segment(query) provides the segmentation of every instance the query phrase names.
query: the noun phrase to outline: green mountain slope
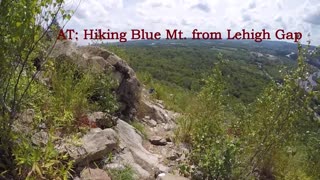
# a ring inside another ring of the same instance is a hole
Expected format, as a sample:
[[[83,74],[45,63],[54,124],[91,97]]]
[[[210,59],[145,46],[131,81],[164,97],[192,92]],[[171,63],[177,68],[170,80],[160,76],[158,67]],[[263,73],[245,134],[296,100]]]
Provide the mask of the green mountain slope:
[[[261,92],[271,79],[282,81],[282,76],[279,70],[286,69],[290,69],[295,66],[295,61],[286,55],[296,51],[297,46],[293,44],[281,42],[270,42],[258,43],[247,41],[195,41],[191,40],[181,41],[162,40],[158,41],[135,41],[122,44],[117,44],[118,47],[123,48],[128,58],[130,64],[137,73],[149,73],[155,79],[163,82],[179,86],[192,91],[198,91],[203,84],[201,80],[210,72],[217,61],[217,56],[221,53],[223,57],[229,60],[222,70],[224,76],[227,80],[230,87],[230,94],[246,103],[252,102],[255,97]]]

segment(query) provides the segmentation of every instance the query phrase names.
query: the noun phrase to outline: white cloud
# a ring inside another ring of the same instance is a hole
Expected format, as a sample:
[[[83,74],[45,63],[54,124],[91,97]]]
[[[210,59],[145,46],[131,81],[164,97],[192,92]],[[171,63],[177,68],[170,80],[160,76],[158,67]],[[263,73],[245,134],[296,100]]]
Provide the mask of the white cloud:
[[[133,28],[144,29],[155,32],[157,31],[164,32],[165,29],[171,29],[178,28],[183,30],[186,35],[196,28],[202,31],[219,31],[226,32],[226,29],[231,28],[235,31],[244,28],[249,30],[254,29],[258,31],[264,28],[268,31],[274,33],[278,28],[283,28],[287,31],[298,31],[302,32],[305,38],[310,32],[313,44],[320,44],[320,8],[320,0],[309,0],[305,1],[299,0],[253,0],[247,2],[236,0],[164,0],[160,1],[156,0],[82,0],[77,12],[68,24],[66,28],[71,28],[81,32],[86,28],[96,28],[109,29],[112,31],[129,31]],[[69,4],[78,4],[78,1],[70,0]],[[80,40],[80,44],[85,44],[90,42]],[[303,39],[304,44],[308,39]],[[73,5],[72,8],[77,7]]]
[[[197,9],[198,9],[207,13],[208,13],[212,10],[210,8],[207,4],[201,3],[199,3],[195,5],[190,8]]]

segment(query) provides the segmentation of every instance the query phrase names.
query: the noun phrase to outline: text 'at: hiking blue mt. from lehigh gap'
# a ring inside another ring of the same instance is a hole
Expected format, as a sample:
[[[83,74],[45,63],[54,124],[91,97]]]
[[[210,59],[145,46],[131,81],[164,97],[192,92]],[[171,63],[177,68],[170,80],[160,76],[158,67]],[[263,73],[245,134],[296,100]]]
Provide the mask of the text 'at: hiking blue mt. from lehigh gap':
[[[147,31],[143,29],[131,29],[130,33],[130,37],[128,37],[129,32],[121,31],[123,32],[112,31],[109,29],[104,30],[102,29],[85,29],[80,33],[79,33],[73,29],[67,29],[65,30],[61,29],[57,38],[61,40],[74,40],[78,41],[79,39],[86,40],[116,40],[120,42],[127,42],[128,39],[135,40],[158,40],[162,39],[173,40],[184,40],[188,39],[197,40],[220,40],[224,39],[231,40],[253,40],[256,42],[261,42],[264,40],[271,40],[271,33],[263,29],[260,31],[242,29],[241,31],[232,31],[231,29],[227,29],[225,33],[218,31],[206,32],[208,31],[201,31],[197,29],[193,29],[190,34],[185,34],[182,30],[174,29],[166,29],[163,34],[161,32]],[[278,29],[273,34],[276,39],[281,40],[286,40],[290,41],[297,42],[302,39],[303,36],[301,32],[287,32],[283,29]],[[82,37],[78,37],[81,34]],[[162,35],[165,35],[163,38]]]

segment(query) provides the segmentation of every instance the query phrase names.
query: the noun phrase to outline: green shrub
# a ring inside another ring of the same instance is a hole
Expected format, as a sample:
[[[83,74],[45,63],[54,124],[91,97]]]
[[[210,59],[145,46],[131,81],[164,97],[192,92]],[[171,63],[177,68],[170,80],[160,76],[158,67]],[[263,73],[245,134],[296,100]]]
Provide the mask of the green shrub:
[[[111,79],[111,75],[107,73],[105,74],[96,74],[90,69],[84,69],[67,60],[54,60],[47,68],[46,74],[47,78],[51,80],[48,88],[44,90],[42,95],[38,94],[43,99],[38,99],[35,103],[35,107],[38,105],[41,112],[41,117],[37,118],[44,120],[48,125],[56,127],[73,127],[77,120],[80,120],[82,116],[91,111],[101,111],[109,113],[113,113],[118,107],[115,94],[112,91],[115,85],[114,81]]]
[[[112,179],[119,180],[132,180],[136,179],[134,177],[134,172],[131,167],[127,166],[126,165],[125,169],[121,170],[108,170],[109,174],[111,175]]]
[[[195,169],[190,169],[191,174],[195,171],[200,171],[204,174],[204,178],[215,179],[229,179],[232,177],[236,159],[236,154],[239,150],[239,146],[237,137],[227,133],[228,129],[232,127],[231,119],[227,119],[228,115],[227,114],[225,90],[221,72],[219,70],[217,65],[212,75],[206,81],[205,85],[199,94],[197,103],[193,103],[188,110],[189,113],[179,121],[178,136],[183,139],[186,140],[190,138],[189,142],[192,146],[192,150],[189,159],[190,163],[197,165]],[[190,137],[184,137],[182,136],[188,135]],[[180,129],[182,128],[188,128],[186,129]]]
[[[71,168],[72,170],[73,161],[71,161],[67,155],[62,154],[58,153],[54,147],[52,133],[55,131],[50,131],[49,136],[48,143],[43,146],[38,146],[32,145],[32,143],[28,137],[21,137],[21,135],[17,136],[16,137],[15,141],[20,141],[15,147],[13,151],[14,156],[18,171],[18,177],[24,177],[31,180],[44,179],[55,179],[59,180],[60,179],[67,180],[70,176]]]
[[[39,131],[38,127],[40,123],[44,123],[49,129],[62,132],[64,134],[77,133],[79,129],[75,128],[78,124],[77,120],[83,115],[91,110],[99,110],[112,113],[117,107],[115,96],[110,89],[114,86],[110,78],[109,74],[98,75],[88,70],[83,69],[70,62],[61,60],[62,61],[50,61],[47,65],[43,77],[50,79],[46,85],[41,81],[35,81],[28,90],[28,97],[29,101],[25,104],[25,108],[31,108],[35,111],[35,116],[33,124],[33,131]],[[28,179],[69,179],[73,162],[69,160],[67,156],[58,153],[54,148],[54,143],[53,131],[50,131],[48,143],[44,146],[36,146],[31,143],[31,134],[15,133],[15,142],[17,142],[13,150],[14,160],[20,177],[24,177]],[[92,102],[92,96],[97,94],[102,98]]]
[[[319,125],[318,121],[313,119],[313,115],[310,107],[311,101],[310,101],[314,94],[305,92],[299,85],[298,80],[303,80],[306,76],[306,67],[304,55],[305,51],[300,48],[300,52],[297,69],[287,74],[284,79],[282,84],[272,82],[256,100],[255,102],[249,105],[244,105],[236,101],[232,100],[228,93],[228,85],[226,85],[219,66],[223,65],[223,63],[215,67],[213,72],[206,80],[204,86],[197,96],[197,101],[194,101],[187,109],[186,113],[178,122],[177,137],[183,142],[189,143],[192,148],[186,165],[195,165],[193,169],[184,165],[181,169],[183,174],[191,175],[197,171],[203,172],[203,179],[275,179],[316,179],[320,176],[316,172],[318,163],[310,159],[318,158],[314,152],[318,152],[319,132],[316,130]]]
[[[55,127],[64,126],[71,126],[76,118],[80,118],[88,109],[89,105],[87,97],[90,93],[92,86],[94,83],[94,79],[91,73],[86,70],[82,70],[74,64],[65,60],[64,60],[54,62],[54,67],[51,78],[51,87],[50,94],[47,101],[44,102],[46,107],[48,110],[44,119],[51,119]]]
[[[89,102],[91,107],[91,110],[97,111],[101,111],[106,112],[110,114],[114,113],[119,107],[116,97],[115,92],[111,91],[116,87],[116,81],[111,78],[111,74],[109,73],[104,73],[100,74],[93,74],[94,82],[91,87],[90,92]]]

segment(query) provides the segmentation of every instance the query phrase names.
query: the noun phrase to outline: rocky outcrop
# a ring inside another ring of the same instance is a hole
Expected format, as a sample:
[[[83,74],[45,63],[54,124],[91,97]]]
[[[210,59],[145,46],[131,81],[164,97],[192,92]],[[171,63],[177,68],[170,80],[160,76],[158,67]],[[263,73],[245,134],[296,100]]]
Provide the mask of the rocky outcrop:
[[[98,73],[111,73],[112,77],[118,82],[117,86],[115,90],[120,104],[120,108],[116,118],[103,112],[95,112],[86,114],[83,118],[89,124],[91,129],[87,134],[80,138],[81,144],[75,144],[63,142],[56,147],[59,152],[66,152],[74,160],[78,175],[81,170],[92,162],[99,164],[99,169],[91,169],[85,168],[80,175],[81,179],[93,179],[97,178],[94,174],[102,174],[99,178],[106,177],[105,170],[123,170],[128,166],[133,169],[136,175],[136,179],[155,179],[159,173],[166,173],[166,177],[159,178],[181,178],[167,173],[172,171],[171,167],[178,165],[183,155],[176,150],[172,141],[173,137],[172,132],[175,127],[175,119],[180,115],[166,109],[161,101],[154,101],[150,99],[149,94],[142,87],[137,79],[134,71],[130,68],[126,62],[114,54],[102,48],[90,46],[82,47],[78,47],[70,42],[58,42],[52,55],[58,60],[68,60],[84,68],[90,68],[94,70]],[[140,134],[134,127],[127,123],[129,119],[141,120],[142,124],[147,125],[146,129],[151,133],[145,141]],[[105,159],[112,151],[112,161]],[[167,162],[172,161],[173,165]],[[87,172],[97,172],[93,174]],[[42,142],[36,142],[41,144]]]
[[[136,115],[139,103],[141,92],[141,87],[140,83],[136,77],[135,73],[131,67],[123,60],[114,54],[104,49],[97,47],[92,46],[78,47],[73,43],[68,41],[58,42],[55,47],[52,56],[58,59],[65,60],[69,60],[85,68],[91,68],[98,73],[112,72],[112,76],[118,83],[116,91],[117,96],[121,106],[119,112],[120,118],[125,119],[132,119]]]

